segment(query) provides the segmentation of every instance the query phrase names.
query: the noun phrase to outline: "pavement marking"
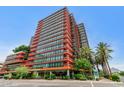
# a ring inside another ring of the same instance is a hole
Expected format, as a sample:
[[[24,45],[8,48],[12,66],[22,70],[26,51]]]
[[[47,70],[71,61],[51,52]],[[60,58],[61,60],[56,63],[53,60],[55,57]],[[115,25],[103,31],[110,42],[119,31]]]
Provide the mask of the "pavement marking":
[[[91,82],[91,87],[94,87],[92,80]]]

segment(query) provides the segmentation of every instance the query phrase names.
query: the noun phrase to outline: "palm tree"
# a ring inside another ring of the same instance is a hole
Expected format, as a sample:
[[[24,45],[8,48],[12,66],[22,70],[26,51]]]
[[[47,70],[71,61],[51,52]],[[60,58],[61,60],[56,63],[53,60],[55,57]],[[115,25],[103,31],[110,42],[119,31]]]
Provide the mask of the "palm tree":
[[[85,59],[89,61],[90,63],[90,65],[91,63],[93,68],[93,62],[92,57],[93,53],[92,49],[87,46],[83,46],[83,47],[79,49],[79,54],[78,52],[79,58],[80,59]],[[92,76],[92,68],[90,69],[89,70]]]
[[[97,47],[96,50],[96,56],[99,61],[99,62],[102,66],[104,74],[107,75],[111,75],[111,71],[108,61],[111,57],[112,58],[110,54],[110,53],[114,52],[113,51],[107,43],[100,42]]]
[[[92,52],[93,53],[92,49],[86,46],[81,48],[80,47],[79,54],[79,58],[85,58],[91,62],[92,61],[91,56]]]

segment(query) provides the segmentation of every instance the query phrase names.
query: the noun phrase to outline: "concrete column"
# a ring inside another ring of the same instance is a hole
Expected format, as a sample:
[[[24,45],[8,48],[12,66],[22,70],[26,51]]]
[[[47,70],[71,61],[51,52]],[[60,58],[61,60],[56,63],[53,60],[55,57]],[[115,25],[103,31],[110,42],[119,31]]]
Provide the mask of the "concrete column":
[[[51,78],[52,70],[51,72],[50,70],[50,80]]]
[[[67,75],[70,79],[70,70],[67,70]]]
[[[72,71],[73,80],[74,79],[75,79],[74,75],[74,71]]]
[[[44,79],[45,77],[46,71],[44,71]]]

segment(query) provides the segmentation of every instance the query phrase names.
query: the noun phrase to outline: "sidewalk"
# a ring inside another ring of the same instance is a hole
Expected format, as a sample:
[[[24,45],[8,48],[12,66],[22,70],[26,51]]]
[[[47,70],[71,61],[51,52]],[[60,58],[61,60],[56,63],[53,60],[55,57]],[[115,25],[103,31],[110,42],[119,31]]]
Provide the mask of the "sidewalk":
[[[122,82],[114,82],[110,80],[105,79],[98,81],[93,81],[89,80],[85,81],[75,80],[48,80],[40,79],[24,80],[6,80],[0,79],[0,86],[3,87],[124,87],[124,83]]]

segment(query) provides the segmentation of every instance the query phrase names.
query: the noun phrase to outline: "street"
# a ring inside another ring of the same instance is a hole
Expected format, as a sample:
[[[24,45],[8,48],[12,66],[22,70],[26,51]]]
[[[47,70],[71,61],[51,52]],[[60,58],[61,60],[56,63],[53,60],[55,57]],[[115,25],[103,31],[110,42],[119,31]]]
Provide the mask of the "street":
[[[8,80],[0,79],[0,87],[124,87],[124,83],[120,82],[115,82],[108,80],[92,81],[88,81],[72,80],[42,80],[44,79],[36,80]]]
[[[124,84],[124,76],[121,76],[120,78],[122,83],[123,82]]]

